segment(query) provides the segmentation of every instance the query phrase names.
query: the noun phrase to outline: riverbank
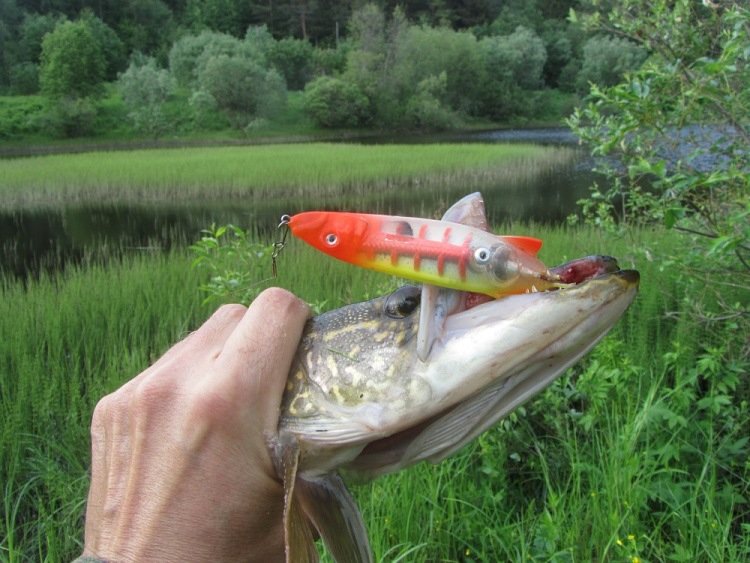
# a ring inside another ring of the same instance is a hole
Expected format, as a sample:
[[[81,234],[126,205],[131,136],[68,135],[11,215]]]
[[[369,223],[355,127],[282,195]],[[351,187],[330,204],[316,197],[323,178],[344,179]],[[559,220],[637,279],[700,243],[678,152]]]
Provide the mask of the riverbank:
[[[537,116],[533,119],[516,119],[500,123],[477,119],[467,120],[458,129],[443,131],[406,129],[390,131],[374,128],[340,129],[324,129],[316,126],[304,115],[301,92],[289,92],[287,109],[273,121],[261,121],[255,127],[241,131],[229,127],[225,120],[218,119],[202,128],[191,124],[188,117],[193,113],[186,100],[179,96],[167,104],[165,110],[176,124],[173,130],[164,132],[157,138],[149,137],[132,130],[127,123],[127,113],[117,92],[110,87],[107,95],[101,103],[99,113],[93,125],[94,132],[87,136],[72,138],[55,138],[43,125],[47,102],[40,96],[0,96],[0,158],[103,151],[111,151],[165,148],[185,148],[252,145],[282,143],[367,141],[381,139],[393,140],[438,137],[454,140],[471,133],[524,128],[560,128],[575,104],[572,98],[559,93],[550,96],[550,108],[546,115]]]

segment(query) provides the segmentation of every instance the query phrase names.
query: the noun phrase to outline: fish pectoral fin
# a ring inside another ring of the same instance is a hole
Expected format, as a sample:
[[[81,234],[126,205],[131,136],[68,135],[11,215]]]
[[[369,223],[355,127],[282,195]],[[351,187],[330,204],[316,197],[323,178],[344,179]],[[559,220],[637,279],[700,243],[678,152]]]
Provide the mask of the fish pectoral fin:
[[[359,510],[356,504],[339,475],[331,473],[319,478],[311,479],[298,478],[296,483],[297,493],[307,518],[311,521],[322,538],[327,548],[337,563],[368,563],[373,561],[366,529]]]
[[[282,468],[278,468],[282,474],[284,490],[284,509],[283,514],[285,550],[286,563],[318,563],[319,557],[315,545],[315,539],[312,526],[306,515],[299,497],[296,493],[297,473],[300,452],[298,442],[293,437],[284,437],[277,450],[280,454]]]

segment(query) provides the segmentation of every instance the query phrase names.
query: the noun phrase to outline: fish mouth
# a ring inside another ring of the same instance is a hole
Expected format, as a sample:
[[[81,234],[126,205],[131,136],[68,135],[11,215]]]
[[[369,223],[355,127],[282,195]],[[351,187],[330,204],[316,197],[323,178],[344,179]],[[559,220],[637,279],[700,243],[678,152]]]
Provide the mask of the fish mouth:
[[[546,289],[537,289],[534,285],[523,293],[552,292],[571,289],[598,278],[605,278],[611,274],[622,276],[637,287],[639,280],[639,273],[634,270],[621,270],[615,258],[610,256],[600,255],[592,255],[570,261],[550,269],[540,278],[546,282],[552,282],[553,286],[548,284]],[[464,310],[468,310],[483,304],[499,300],[483,294],[473,293],[468,293],[464,303]],[[498,299],[505,299],[505,296]]]
[[[549,271],[565,280],[565,285],[541,291],[530,290],[525,293],[507,296],[495,299],[479,294],[468,295],[463,309],[448,316],[445,323],[443,341],[460,340],[462,334],[522,317],[529,331],[538,330],[540,334],[547,334],[564,325],[586,327],[592,335],[605,325],[611,326],[619,318],[635,297],[640,283],[639,271],[628,269],[620,269],[614,257],[592,256],[571,261]]]

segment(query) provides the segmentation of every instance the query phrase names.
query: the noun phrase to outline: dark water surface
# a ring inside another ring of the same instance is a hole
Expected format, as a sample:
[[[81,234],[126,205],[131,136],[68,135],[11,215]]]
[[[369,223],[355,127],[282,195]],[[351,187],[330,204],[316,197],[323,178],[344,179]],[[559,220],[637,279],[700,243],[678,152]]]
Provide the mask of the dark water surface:
[[[338,202],[330,200],[309,201],[294,199],[244,203],[240,200],[152,206],[117,205],[68,207],[51,210],[0,211],[0,273],[20,278],[56,270],[90,258],[103,259],[129,252],[152,253],[190,244],[200,238],[200,231],[210,225],[231,223],[256,230],[272,243],[279,217],[284,213],[294,213],[301,210],[319,208],[335,209]],[[593,179],[587,153],[574,147],[575,140],[563,128],[493,132],[396,140],[400,142],[428,142],[467,141],[508,143],[515,142],[562,145],[571,145],[575,155],[569,162],[535,169],[533,159],[529,164],[530,169],[514,178],[503,180],[502,185],[481,185],[489,217],[494,224],[510,221],[533,221],[553,224],[562,222],[576,207],[576,201],[585,195]],[[420,216],[432,216],[477,187],[453,186],[435,189],[425,198],[425,190],[410,190],[406,187],[378,194],[373,208],[361,209],[348,203],[351,210]]]

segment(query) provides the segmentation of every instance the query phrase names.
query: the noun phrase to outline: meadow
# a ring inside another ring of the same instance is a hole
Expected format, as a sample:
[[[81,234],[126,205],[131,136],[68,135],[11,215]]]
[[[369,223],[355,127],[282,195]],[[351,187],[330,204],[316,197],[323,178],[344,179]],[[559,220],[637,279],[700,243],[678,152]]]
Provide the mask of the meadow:
[[[748,361],[738,352],[748,339],[728,322],[707,329],[689,316],[700,296],[676,269],[652,257],[678,251],[679,236],[659,230],[632,230],[622,239],[591,228],[519,223],[495,225],[498,231],[537,235],[546,241],[540,257],[550,265],[596,252],[616,256],[622,266],[641,271],[641,291],[632,307],[604,341],[552,386],[452,458],[437,466],[423,465],[353,488],[363,512],[378,561],[745,561],[750,559],[750,425]],[[21,279],[0,275],[0,489],[0,561],[68,561],[81,552],[89,461],[89,419],[97,401],[148,366],[174,342],[198,326],[224,300],[248,301],[270,283],[290,289],[320,311],[383,294],[398,282],[324,258],[299,244],[289,244],[279,259],[279,276],[270,281],[269,238],[234,238],[230,228],[221,236],[218,256],[208,244],[186,249],[199,233],[167,252],[108,246],[84,254],[81,261]],[[219,199],[261,207],[265,200],[356,202],[361,209],[390,192],[414,198],[430,216],[449,204],[446,186],[467,191],[492,181],[523,178],[544,166],[571,159],[571,149],[470,144],[453,145],[361,146],[338,144],[295,145],[114,152],[0,160],[0,209],[53,208],[77,202],[162,204]],[[490,197],[509,205],[501,190]]]
[[[249,203],[261,202],[269,198],[347,198],[362,203],[377,197],[379,191],[406,186],[424,189],[458,184],[468,188],[491,179],[500,181],[531,173],[545,164],[549,166],[570,161],[574,154],[573,149],[518,145],[469,144],[387,145],[370,146],[340,143],[308,143],[257,146],[117,151],[7,159],[0,159],[0,208],[39,207],[90,203],[133,202],[151,204],[167,201],[174,202],[240,198]]]
[[[438,467],[424,464],[355,488],[378,561],[744,561],[750,556],[747,381],[739,378],[748,367],[726,355],[743,335],[702,332],[682,317],[665,316],[688,306],[673,271],[645,258],[647,249],[677,244],[673,236],[657,231],[633,231],[629,239],[615,239],[590,229],[505,224],[501,229],[534,234],[546,240],[542,258],[550,264],[597,251],[616,255],[623,267],[637,267],[643,278],[639,297],[610,335],[586,358],[543,393]],[[131,378],[209,315],[218,303],[205,304],[198,287],[207,281],[208,271],[192,266],[193,254],[182,250],[159,256],[131,254],[103,265],[94,261],[28,282],[5,280],[0,287],[0,414],[3,424],[0,436],[0,478],[4,497],[0,522],[0,559],[7,561],[67,561],[80,553],[89,463],[88,424],[96,400]],[[301,245],[289,245],[280,259],[279,277],[273,283],[290,289],[322,310],[383,293],[395,281],[322,258]],[[251,271],[257,279],[266,278],[269,267],[266,256]],[[254,286],[255,293],[270,282]]]

